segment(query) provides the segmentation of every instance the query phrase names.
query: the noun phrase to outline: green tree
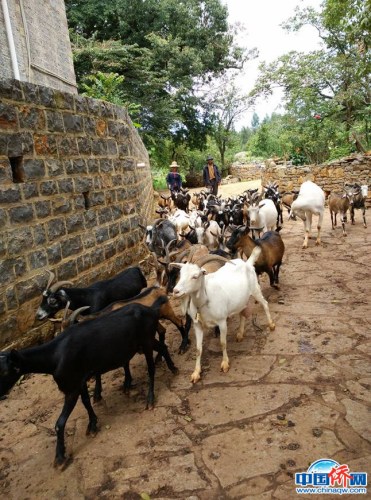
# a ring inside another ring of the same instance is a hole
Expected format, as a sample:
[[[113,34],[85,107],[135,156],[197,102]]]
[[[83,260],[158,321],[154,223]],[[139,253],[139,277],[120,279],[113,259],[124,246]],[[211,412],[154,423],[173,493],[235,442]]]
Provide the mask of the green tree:
[[[367,49],[370,45],[369,30],[370,11],[365,2],[358,0],[325,0],[322,11],[318,13],[309,8],[303,10],[297,9],[295,16],[284,25],[289,31],[296,31],[307,24],[316,28],[323,42],[323,49],[304,54],[293,52],[286,54],[270,64],[262,64],[260,68],[261,72],[252,95],[256,97],[271,94],[275,87],[280,86],[284,92],[287,112],[297,120],[297,129],[302,136],[304,129],[311,145],[310,156],[312,160],[323,160],[329,156],[331,136],[335,123],[343,132],[336,137],[343,142],[355,137],[360,145],[362,141],[368,146],[370,142],[369,130],[370,110],[370,55]],[[315,116],[321,117],[318,121]]]

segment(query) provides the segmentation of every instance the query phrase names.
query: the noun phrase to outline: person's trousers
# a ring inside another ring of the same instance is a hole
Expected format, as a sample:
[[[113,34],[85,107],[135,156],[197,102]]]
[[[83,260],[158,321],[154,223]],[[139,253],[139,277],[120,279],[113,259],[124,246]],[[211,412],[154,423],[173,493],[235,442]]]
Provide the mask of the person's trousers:
[[[214,179],[210,181],[210,183],[211,191],[213,195],[217,195],[218,193],[218,183],[216,179]]]

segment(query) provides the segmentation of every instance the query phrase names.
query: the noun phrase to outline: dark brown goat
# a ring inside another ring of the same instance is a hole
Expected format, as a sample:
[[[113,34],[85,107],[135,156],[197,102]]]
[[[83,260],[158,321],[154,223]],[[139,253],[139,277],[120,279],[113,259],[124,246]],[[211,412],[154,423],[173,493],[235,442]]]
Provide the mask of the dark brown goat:
[[[279,272],[285,248],[282,238],[277,231],[268,231],[261,238],[253,240],[248,234],[250,228],[244,227],[235,229],[226,244],[227,248],[235,252],[239,250],[241,251],[249,258],[254,248],[258,245],[261,249],[261,254],[255,264],[256,273],[259,275],[265,272],[269,275],[270,282],[270,286],[279,288]]]

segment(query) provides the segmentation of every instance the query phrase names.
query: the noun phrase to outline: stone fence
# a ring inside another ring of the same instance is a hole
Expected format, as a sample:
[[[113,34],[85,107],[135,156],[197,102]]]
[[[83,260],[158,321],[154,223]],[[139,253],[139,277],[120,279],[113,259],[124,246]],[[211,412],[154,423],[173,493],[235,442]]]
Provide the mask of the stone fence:
[[[0,347],[28,337],[31,344],[49,335],[50,326],[34,324],[34,316],[48,277],[47,269],[53,271],[58,280],[72,280],[75,285],[86,286],[95,281],[113,276],[127,267],[141,261],[147,254],[139,224],[150,218],[153,211],[153,191],[148,154],[125,109],[105,102],[13,80],[0,80]]]
[[[304,180],[311,180],[327,191],[331,191],[342,192],[345,182],[369,185],[368,201],[371,200],[371,154],[355,154],[350,156],[327,164],[319,165],[315,165],[295,166],[282,164],[278,165],[272,160],[267,160],[264,166],[258,166],[254,164],[242,164],[240,163],[232,164],[229,170],[231,175],[238,178],[243,181],[260,179],[263,185],[271,181],[277,181],[281,191],[287,190],[298,189]]]

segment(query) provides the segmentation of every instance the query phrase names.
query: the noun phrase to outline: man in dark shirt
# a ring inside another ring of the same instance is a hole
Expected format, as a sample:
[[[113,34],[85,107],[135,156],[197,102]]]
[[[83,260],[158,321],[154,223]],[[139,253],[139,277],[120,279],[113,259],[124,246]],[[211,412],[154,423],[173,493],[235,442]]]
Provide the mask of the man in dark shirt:
[[[168,188],[171,192],[175,191],[179,191],[182,186],[182,178],[180,174],[178,172],[179,167],[176,161],[173,161],[171,165],[170,166],[170,172],[167,174],[166,181]]]
[[[203,179],[205,187],[209,188],[214,195],[218,195],[218,187],[221,181],[221,176],[217,166],[214,162],[212,156],[207,156],[207,164],[203,168]]]

